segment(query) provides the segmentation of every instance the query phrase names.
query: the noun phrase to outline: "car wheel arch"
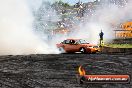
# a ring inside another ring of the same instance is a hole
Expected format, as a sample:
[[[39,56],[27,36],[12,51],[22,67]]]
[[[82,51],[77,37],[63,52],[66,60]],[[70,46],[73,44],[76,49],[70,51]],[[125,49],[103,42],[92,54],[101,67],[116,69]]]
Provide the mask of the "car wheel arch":
[[[79,50],[83,48],[86,50],[86,48],[84,47],[80,47]]]

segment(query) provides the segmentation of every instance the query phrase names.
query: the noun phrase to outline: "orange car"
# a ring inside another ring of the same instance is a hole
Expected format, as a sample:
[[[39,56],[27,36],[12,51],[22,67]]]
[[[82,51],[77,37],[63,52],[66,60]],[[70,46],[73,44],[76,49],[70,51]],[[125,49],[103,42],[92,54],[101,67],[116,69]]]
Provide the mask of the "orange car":
[[[87,53],[95,53],[99,51],[99,47],[96,45],[87,43],[85,40],[81,39],[67,39],[65,40],[59,44],[56,44],[59,49],[62,53],[72,53],[76,52]]]

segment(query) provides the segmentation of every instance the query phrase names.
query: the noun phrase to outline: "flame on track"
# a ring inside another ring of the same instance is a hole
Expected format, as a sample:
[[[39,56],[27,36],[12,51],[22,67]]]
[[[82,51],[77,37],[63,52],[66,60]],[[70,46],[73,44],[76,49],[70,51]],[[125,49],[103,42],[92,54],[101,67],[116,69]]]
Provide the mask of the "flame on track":
[[[83,76],[87,73],[85,71],[82,67],[81,65],[78,70],[80,75],[81,76]]]

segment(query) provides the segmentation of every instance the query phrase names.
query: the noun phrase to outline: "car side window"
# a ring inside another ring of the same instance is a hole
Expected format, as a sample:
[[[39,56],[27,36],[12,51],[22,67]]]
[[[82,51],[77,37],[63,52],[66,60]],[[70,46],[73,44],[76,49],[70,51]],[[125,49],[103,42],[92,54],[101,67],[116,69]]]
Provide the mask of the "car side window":
[[[62,44],[66,44],[66,40],[65,39],[62,43]]]
[[[70,40],[66,40],[65,43],[66,44],[70,44]]]
[[[70,44],[75,44],[75,40],[70,40]]]
[[[76,44],[81,44],[79,40],[78,41],[77,39]]]

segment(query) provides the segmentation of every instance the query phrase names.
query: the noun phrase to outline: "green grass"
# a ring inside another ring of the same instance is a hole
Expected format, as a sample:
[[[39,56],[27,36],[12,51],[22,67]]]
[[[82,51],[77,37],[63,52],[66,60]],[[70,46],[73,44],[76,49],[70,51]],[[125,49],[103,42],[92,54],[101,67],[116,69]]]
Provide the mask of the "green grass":
[[[107,44],[104,46],[115,48],[132,48],[132,44]]]

